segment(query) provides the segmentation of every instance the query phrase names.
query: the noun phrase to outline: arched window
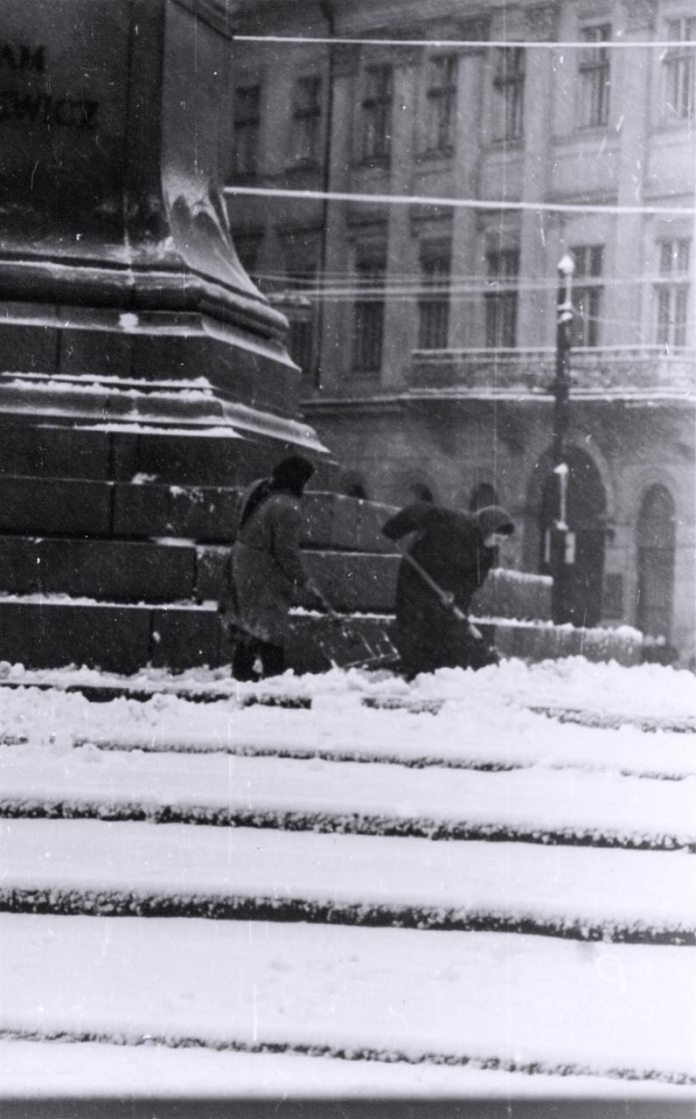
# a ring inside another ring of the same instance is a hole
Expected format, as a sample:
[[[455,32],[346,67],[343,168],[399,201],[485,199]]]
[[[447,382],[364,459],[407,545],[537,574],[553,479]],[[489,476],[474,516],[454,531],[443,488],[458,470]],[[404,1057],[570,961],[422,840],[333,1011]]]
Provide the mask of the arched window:
[[[671,635],[674,585],[675,549],[675,508],[673,499],[667,489],[660,485],[652,485],[643,496],[637,526],[637,566],[638,570],[637,625],[647,636],[669,639]]]
[[[498,496],[495,488],[490,482],[481,482],[474,487],[471,493],[469,504],[469,511],[474,512],[487,506],[498,504]]]

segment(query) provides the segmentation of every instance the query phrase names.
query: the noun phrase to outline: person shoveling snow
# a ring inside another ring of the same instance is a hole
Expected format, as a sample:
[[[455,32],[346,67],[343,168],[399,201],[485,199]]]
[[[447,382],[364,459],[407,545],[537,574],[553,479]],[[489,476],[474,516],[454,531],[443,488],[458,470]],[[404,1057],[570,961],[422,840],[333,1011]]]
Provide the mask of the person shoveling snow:
[[[459,512],[426,502],[416,502],[405,507],[384,523],[382,531],[389,539],[397,541],[412,533],[416,536],[400,561],[396,598],[396,644],[400,653],[402,670],[409,677],[447,667],[480,667],[498,662],[497,652],[487,646],[479,630],[468,619],[471,597],[482,585],[497,560],[499,547],[515,530],[510,514],[499,506],[487,506],[474,513]]]

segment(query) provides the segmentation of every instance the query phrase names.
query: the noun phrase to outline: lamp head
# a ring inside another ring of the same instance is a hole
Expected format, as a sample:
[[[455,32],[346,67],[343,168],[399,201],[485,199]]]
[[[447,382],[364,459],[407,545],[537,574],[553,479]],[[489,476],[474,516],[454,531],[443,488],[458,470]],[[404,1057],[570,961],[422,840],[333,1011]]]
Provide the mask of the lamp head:
[[[559,273],[566,277],[572,276],[575,270],[575,263],[573,258],[569,253],[565,253],[559,262],[557,266]]]

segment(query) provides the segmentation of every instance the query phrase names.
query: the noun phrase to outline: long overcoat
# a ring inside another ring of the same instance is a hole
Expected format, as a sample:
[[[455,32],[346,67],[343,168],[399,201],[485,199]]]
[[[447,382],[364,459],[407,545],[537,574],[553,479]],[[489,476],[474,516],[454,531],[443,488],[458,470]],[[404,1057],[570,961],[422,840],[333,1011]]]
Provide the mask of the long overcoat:
[[[464,615],[468,615],[473,594],[480,588],[497,560],[498,548],[485,546],[484,541],[491,533],[505,526],[511,531],[510,517],[501,507],[488,507],[478,513],[459,512],[426,502],[416,502],[399,511],[383,525],[383,533],[394,541],[415,533],[407,551],[445,592],[452,595],[455,604]],[[396,597],[397,640],[404,665],[412,672],[433,670],[440,667],[462,664],[467,636],[466,629],[450,609],[443,605],[434,590],[405,557],[399,564]]]
[[[288,636],[288,613],[298,589],[306,585],[308,576],[303,563],[299,542],[302,523],[300,499],[285,490],[272,493],[263,500],[240,529],[232,551],[232,573],[238,622],[246,632],[265,642],[281,646]]]

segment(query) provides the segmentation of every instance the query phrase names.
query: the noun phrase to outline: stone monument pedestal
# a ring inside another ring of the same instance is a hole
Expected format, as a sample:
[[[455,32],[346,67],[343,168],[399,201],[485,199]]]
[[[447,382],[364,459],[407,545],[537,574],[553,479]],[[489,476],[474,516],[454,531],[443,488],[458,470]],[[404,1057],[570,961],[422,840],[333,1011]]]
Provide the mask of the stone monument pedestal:
[[[221,152],[228,143],[229,34],[224,5],[208,0],[52,0],[6,0],[0,36],[0,132],[2,136],[0,234],[0,371],[0,414],[5,417],[41,413],[74,425],[101,421],[232,426],[242,433],[319,450],[314,433],[295,416],[298,374],[285,349],[286,320],[269,306],[239,264],[227,223],[218,171]]]
[[[34,666],[84,663],[129,673],[148,662],[179,666],[216,662],[225,655],[215,608],[220,557],[233,535],[237,490],[289,451],[322,452],[317,436],[298,416],[299,373],[285,349],[286,323],[257,290],[237,260],[221,192],[220,153],[229,148],[229,34],[224,3],[212,0],[5,0],[0,36],[0,657]]]

